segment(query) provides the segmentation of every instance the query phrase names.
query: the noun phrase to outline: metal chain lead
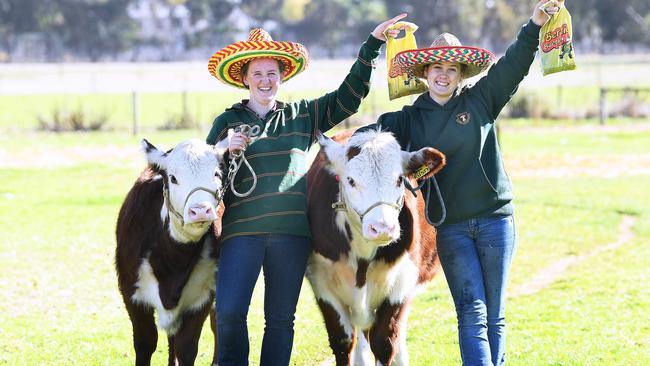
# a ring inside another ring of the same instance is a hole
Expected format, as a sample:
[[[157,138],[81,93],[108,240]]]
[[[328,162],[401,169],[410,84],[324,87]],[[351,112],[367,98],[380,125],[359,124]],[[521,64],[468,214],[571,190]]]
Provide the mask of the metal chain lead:
[[[233,152],[230,161],[228,174],[226,180],[220,193],[221,200],[225,194],[226,187],[230,186],[232,193],[239,198],[249,196],[255,188],[257,183],[257,175],[244,155],[245,149]],[[238,192],[234,187],[234,178],[236,175],[242,164],[245,164],[248,168],[253,178],[253,183],[250,189],[243,193]],[[248,138],[259,135],[260,130],[260,126],[250,126],[245,124],[235,127],[235,133],[239,132]]]

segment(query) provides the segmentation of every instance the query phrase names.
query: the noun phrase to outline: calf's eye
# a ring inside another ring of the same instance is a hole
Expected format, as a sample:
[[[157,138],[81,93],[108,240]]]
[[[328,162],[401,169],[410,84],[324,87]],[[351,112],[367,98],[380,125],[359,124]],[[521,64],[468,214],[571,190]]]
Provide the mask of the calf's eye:
[[[351,187],[355,187],[355,183],[354,179],[353,179],[350,177],[347,178],[349,184]]]
[[[171,183],[176,184],[178,184],[176,177],[173,175],[171,175],[170,178]]]
[[[397,180],[397,185],[398,187],[402,185],[404,179],[403,176],[399,176]]]

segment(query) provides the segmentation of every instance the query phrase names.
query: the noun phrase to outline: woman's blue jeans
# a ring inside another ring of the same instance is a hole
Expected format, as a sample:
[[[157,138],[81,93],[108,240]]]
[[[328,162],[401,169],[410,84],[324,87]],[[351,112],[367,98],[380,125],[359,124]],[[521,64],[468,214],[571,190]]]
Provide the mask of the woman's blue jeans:
[[[261,234],[263,235],[237,236],[225,241],[221,249],[217,279],[216,301],[219,366],[248,365],[249,347],[247,316],[253,291],[261,269],[263,268],[265,284],[264,305],[265,327],[260,360],[260,365],[289,365],[294,335],[294,317],[308,257],[311,252],[311,243],[308,237],[279,234]]]
[[[505,362],[505,312],[506,284],[516,242],[514,221],[512,216],[501,216],[472,219],[458,223],[443,225],[437,229],[437,245],[442,266],[455,304],[458,320],[458,327],[460,350],[463,366],[487,365],[502,366]]]

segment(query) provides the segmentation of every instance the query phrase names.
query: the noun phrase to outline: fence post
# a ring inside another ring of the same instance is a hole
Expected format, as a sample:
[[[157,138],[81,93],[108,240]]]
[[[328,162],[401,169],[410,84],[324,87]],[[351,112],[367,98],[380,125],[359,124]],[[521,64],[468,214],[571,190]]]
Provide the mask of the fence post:
[[[133,91],[132,94],[132,106],[133,128],[133,135],[136,137],[139,131],[139,95],[137,91]]]
[[[182,113],[183,117],[187,116],[188,114],[188,94],[186,89],[183,89],[182,94]]]
[[[600,125],[604,125],[608,117],[607,104],[606,99],[607,93],[607,89],[605,88],[601,88],[600,91]]]

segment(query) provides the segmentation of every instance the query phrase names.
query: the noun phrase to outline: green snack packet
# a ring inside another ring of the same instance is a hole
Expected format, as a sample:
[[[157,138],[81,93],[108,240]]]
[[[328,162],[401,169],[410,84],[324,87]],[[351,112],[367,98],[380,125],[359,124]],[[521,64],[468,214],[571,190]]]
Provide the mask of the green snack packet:
[[[572,33],[571,16],[566,8],[563,0],[551,0],[541,6],[542,10],[551,6],[560,6],[558,13],[552,15],[548,22],[540,29],[540,53],[543,75],[546,75],[576,68],[575,59],[575,55],[572,42]]]

